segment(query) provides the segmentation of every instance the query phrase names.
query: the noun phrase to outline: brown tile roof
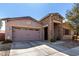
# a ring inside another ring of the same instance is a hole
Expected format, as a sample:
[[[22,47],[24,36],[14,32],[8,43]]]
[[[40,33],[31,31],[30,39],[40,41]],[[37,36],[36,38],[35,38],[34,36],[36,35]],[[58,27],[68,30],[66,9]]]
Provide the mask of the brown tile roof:
[[[17,20],[21,19],[25,19],[29,18],[35,21],[37,21],[37,20],[30,16],[25,16],[23,17],[17,17],[7,18],[3,18],[0,20],[10,20],[19,19]]]

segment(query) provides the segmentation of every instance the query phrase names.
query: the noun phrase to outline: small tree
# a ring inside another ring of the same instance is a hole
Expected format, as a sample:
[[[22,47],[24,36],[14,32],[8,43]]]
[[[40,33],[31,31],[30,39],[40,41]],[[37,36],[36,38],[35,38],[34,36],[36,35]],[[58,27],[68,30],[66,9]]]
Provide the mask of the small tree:
[[[78,36],[79,30],[79,4],[77,3],[78,4],[74,4],[73,8],[69,11],[67,11],[66,17],[68,20],[69,25],[73,28],[75,33],[76,33],[76,36]]]

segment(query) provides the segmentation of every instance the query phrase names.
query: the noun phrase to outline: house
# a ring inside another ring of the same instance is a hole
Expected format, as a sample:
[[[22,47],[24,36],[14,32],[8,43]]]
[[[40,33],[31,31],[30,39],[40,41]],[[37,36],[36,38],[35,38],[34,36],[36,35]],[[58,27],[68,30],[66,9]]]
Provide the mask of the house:
[[[6,26],[5,33],[5,39],[9,39],[13,41],[21,41],[36,40],[49,40],[47,41],[56,40],[60,40],[65,38],[69,36],[70,35],[72,34],[65,35],[63,34],[64,28],[63,30],[64,25],[63,27],[63,22],[64,18],[58,13],[51,13],[49,14],[41,19],[42,20],[38,21],[33,18],[29,16],[25,17],[21,17],[9,18],[5,18],[1,20],[5,20],[5,28]],[[66,39],[71,39],[69,38],[68,38]]]
[[[4,30],[0,30],[0,41],[4,41],[5,39],[5,31]]]

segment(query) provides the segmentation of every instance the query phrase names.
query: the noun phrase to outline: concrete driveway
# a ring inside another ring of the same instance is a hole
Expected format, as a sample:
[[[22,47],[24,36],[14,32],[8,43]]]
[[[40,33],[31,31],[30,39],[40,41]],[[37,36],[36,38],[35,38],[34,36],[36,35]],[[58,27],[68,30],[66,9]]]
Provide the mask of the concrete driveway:
[[[29,42],[16,42],[12,43],[12,48],[11,46],[10,54],[8,55],[13,56],[64,56],[75,55],[73,56],[78,55],[79,55],[79,47],[72,48],[66,47],[61,44],[65,43],[62,41],[58,41],[53,43],[49,43],[46,41],[31,41]]]
[[[50,55],[59,53],[61,55],[67,55],[62,53],[61,53],[58,51],[54,49],[47,45],[51,45],[47,42],[45,41],[31,41],[29,42],[15,42],[12,44],[12,48],[10,52],[10,55],[13,56],[49,56]]]
[[[63,41],[59,41],[50,43],[46,41],[29,41],[27,42],[15,42],[7,44],[1,44],[0,42],[0,56],[79,56],[79,45],[74,44],[73,46],[72,42],[68,41],[69,42]]]

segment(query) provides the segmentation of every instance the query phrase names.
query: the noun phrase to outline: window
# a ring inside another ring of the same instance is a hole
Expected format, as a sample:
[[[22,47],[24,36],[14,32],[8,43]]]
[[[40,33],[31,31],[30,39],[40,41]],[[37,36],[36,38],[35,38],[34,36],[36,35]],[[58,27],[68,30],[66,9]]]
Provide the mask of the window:
[[[64,35],[70,35],[70,31],[68,29],[64,29]]]

